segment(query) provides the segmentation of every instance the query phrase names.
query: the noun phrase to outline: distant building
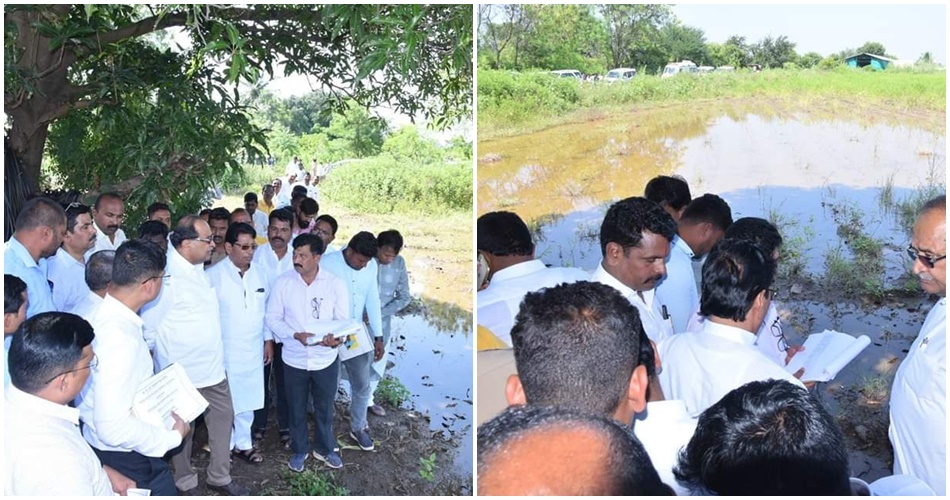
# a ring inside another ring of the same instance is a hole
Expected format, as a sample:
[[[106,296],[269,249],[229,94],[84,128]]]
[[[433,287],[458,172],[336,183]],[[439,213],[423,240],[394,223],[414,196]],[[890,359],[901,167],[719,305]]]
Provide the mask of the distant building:
[[[886,69],[888,65],[894,63],[895,59],[879,55],[867,53],[860,53],[847,57],[845,60],[848,66],[854,68],[864,67],[869,65],[876,70],[881,70]]]

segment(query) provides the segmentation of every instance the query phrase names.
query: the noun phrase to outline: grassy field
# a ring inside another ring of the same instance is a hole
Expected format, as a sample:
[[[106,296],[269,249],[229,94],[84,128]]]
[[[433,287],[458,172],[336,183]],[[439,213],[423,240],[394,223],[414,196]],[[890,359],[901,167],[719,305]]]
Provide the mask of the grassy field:
[[[472,312],[473,260],[473,228],[471,211],[449,213],[426,217],[403,214],[381,214],[359,213],[325,199],[320,201],[320,213],[332,214],[340,225],[334,245],[343,245],[357,232],[366,230],[375,234],[388,229],[398,229],[405,239],[405,246],[401,254],[406,261],[413,290],[422,289],[422,295],[441,302],[450,303]],[[217,200],[214,205],[232,209],[243,206],[243,198],[238,196],[226,196],[221,200]]]
[[[572,120],[583,114],[708,99],[756,97],[773,97],[781,99],[793,99],[802,106],[830,99],[844,100],[859,108],[873,108],[880,106],[896,109],[946,112],[946,73],[891,70],[877,72],[840,68],[832,70],[769,70],[758,73],[745,72],[686,75],[662,80],[656,76],[639,76],[628,82],[610,84],[553,78],[543,73],[517,73],[504,71],[478,70],[478,120],[479,140],[524,133]]]

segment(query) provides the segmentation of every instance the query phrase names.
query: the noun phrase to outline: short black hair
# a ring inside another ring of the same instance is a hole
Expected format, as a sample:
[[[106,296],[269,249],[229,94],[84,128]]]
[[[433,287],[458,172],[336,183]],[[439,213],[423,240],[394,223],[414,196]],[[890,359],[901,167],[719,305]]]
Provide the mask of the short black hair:
[[[328,223],[331,227],[334,236],[338,229],[338,223],[335,218],[328,214],[322,214],[315,219],[315,222],[324,221]]]
[[[404,243],[403,238],[397,230],[388,230],[380,233],[377,237],[378,246],[381,248],[387,246],[392,247],[396,254],[400,252]]]
[[[95,335],[92,326],[85,320],[74,314],[58,312],[44,312],[27,319],[14,336],[10,347],[8,365],[11,382],[16,388],[29,394],[36,394],[48,385],[51,379],[73,369],[81,358],[83,349],[91,344]]]
[[[102,201],[106,199],[114,199],[124,203],[124,201],[120,194],[116,192],[106,192],[98,195],[94,203],[94,207],[97,211],[100,209]]]
[[[317,201],[308,197],[304,197],[301,201],[298,207],[303,214],[312,215],[317,214],[319,210],[319,205]]]
[[[743,240],[752,242],[756,244],[770,257],[776,250],[782,246],[783,239],[775,225],[764,219],[756,217],[745,217],[737,220],[726,230],[723,239],[733,241]]]
[[[371,233],[367,231],[360,231],[352,237],[347,245],[348,248],[365,257],[376,257],[378,253],[378,243],[375,236]]]
[[[285,207],[280,209],[276,209],[270,212],[269,217],[269,224],[273,224],[275,220],[285,222],[292,225],[294,220],[294,214],[289,208]]]
[[[510,406],[501,413],[479,427],[477,433],[477,472],[479,480],[489,474],[499,459],[503,459],[508,449],[534,434],[549,431],[585,429],[597,433],[608,443],[608,453],[603,456],[603,465],[606,470],[603,475],[611,484],[592,484],[583,477],[564,477],[565,483],[582,482],[570,490],[572,494],[630,496],[647,495],[672,495],[670,488],[663,484],[646,451],[635,435],[622,425],[610,419],[571,409],[533,405]],[[550,491],[554,495],[568,493],[564,491]]]
[[[325,250],[323,240],[316,235],[309,233],[302,233],[293,239],[292,246],[295,250],[301,247],[308,246],[312,255],[322,255]]]
[[[159,246],[149,241],[134,239],[122,243],[116,251],[113,264],[112,277],[112,283],[120,288],[139,284],[143,281],[154,277],[165,269],[166,261],[166,255]]]
[[[140,225],[138,229],[138,238],[147,238],[155,236],[159,236],[165,238],[168,236],[169,230],[165,223],[157,220],[147,220]]]
[[[700,304],[700,313],[705,316],[715,316],[741,322],[744,321],[757,295],[772,285],[776,270],[776,262],[753,242],[741,240],[737,241],[722,240],[714,246],[707,257],[702,269],[702,290]]]
[[[244,196],[244,202],[246,203],[250,201],[253,201],[254,203],[258,203],[258,197],[256,193],[252,192],[247,192]]]
[[[662,175],[653,178],[647,183],[644,193],[644,197],[660,205],[667,205],[675,210],[679,210],[688,205],[691,200],[691,196],[688,184],[684,179],[678,176],[668,176]]]
[[[946,195],[944,194],[936,197],[926,202],[921,208],[919,212],[921,215],[932,210],[938,209],[946,211]]]
[[[292,189],[291,194],[291,198],[298,197],[307,197],[307,190],[305,186],[299,185],[295,185]]]
[[[246,234],[250,235],[252,239],[256,238],[256,231],[251,225],[241,222],[230,224],[225,236],[225,242],[233,245],[236,244],[238,239],[241,234]]]
[[[160,202],[155,202],[148,206],[147,211],[147,217],[151,217],[155,212],[163,210],[168,211],[170,215],[172,212],[170,207],[166,203]]]
[[[643,329],[638,310],[615,289],[598,282],[579,281],[525,294],[511,331],[515,362],[528,404],[568,407],[604,416],[612,416],[627,393],[631,377],[639,361]]]
[[[212,211],[210,208],[205,208],[200,211],[198,215],[199,217],[203,215],[208,214],[210,220],[210,215]]]
[[[94,292],[104,290],[112,280],[113,269],[116,251],[112,250],[101,250],[92,254],[87,261],[84,273],[84,278],[86,283],[90,290]]]
[[[732,225],[733,221],[730,207],[722,198],[714,194],[707,193],[692,200],[686,207],[680,219],[681,223],[683,222],[696,224],[704,222],[710,223],[716,228],[720,230],[725,231]]]
[[[194,239],[200,237],[198,232],[195,226],[199,220],[201,220],[199,216],[187,215],[179,219],[175,229],[170,235],[169,238],[170,242],[174,248],[179,248],[184,241],[190,239]]]
[[[78,216],[85,214],[91,214],[91,207],[88,206],[81,203],[70,203],[65,209],[67,231],[71,233],[75,232]]]
[[[639,246],[641,242],[643,233],[647,231],[662,236],[671,242],[677,231],[677,226],[672,216],[656,203],[641,197],[631,197],[619,201],[610,206],[602,222],[599,237],[602,251],[602,255],[606,255],[607,244],[612,242],[618,244],[625,249]]]
[[[477,249],[498,256],[529,256],[533,253],[535,248],[530,231],[522,219],[516,213],[504,211],[486,213],[477,219]]]
[[[209,224],[211,220],[223,220],[230,223],[230,218],[231,212],[227,209],[223,207],[218,207],[213,209],[212,209],[209,215]]]
[[[753,381],[730,392],[700,415],[692,438],[680,453],[674,476],[695,494],[700,492],[726,496],[740,495],[773,496],[850,495],[848,452],[841,432],[834,420],[817,399],[805,389],[783,380]]]
[[[14,275],[8,274],[4,274],[4,314],[16,314],[25,301],[22,293],[27,291],[27,285],[22,279]]]
[[[16,218],[15,227],[16,231],[27,231],[33,229],[45,227],[54,228],[66,224],[66,213],[62,206],[48,197],[38,196],[27,201],[23,206]]]

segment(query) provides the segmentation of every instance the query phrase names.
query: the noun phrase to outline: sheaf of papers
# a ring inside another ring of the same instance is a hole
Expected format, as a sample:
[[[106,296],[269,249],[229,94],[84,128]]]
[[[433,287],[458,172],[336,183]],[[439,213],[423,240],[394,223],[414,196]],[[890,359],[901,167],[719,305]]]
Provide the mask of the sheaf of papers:
[[[312,344],[322,341],[327,334],[333,334],[334,338],[338,339],[354,335],[358,335],[365,332],[365,328],[362,323],[352,320],[337,320],[333,321],[327,321],[311,322],[306,325],[306,331],[315,335],[308,340]]]
[[[870,344],[870,340],[865,334],[856,338],[844,333],[828,330],[822,332],[809,335],[804,345],[805,350],[794,355],[786,367],[787,372],[794,373],[802,368],[806,369],[800,379],[805,382],[826,382],[832,380],[838,373]]]
[[[173,363],[141,384],[136,392],[133,404],[133,414],[140,420],[171,429],[174,424],[174,420],[171,415],[173,411],[182,419],[187,422],[193,421],[205,411],[209,404],[196,389],[181,366]]]

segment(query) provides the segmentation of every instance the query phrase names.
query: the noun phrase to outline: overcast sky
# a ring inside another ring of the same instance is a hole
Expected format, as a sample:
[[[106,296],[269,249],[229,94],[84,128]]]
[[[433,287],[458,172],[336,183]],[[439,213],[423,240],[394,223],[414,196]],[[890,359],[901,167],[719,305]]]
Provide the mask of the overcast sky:
[[[725,5],[691,4],[672,6],[673,12],[683,24],[700,28],[705,32],[707,42],[723,43],[730,35],[746,36],[747,42],[756,42],[768,35],[775,37],[783,35],[796,44],[797,53],[817,52],[824,56],[849,48],[856,48],[868,41],[880,42],[892,54],[901,59],[917,60],[924,52],[930,51],[936,63],[946,64],[946,5]]]

